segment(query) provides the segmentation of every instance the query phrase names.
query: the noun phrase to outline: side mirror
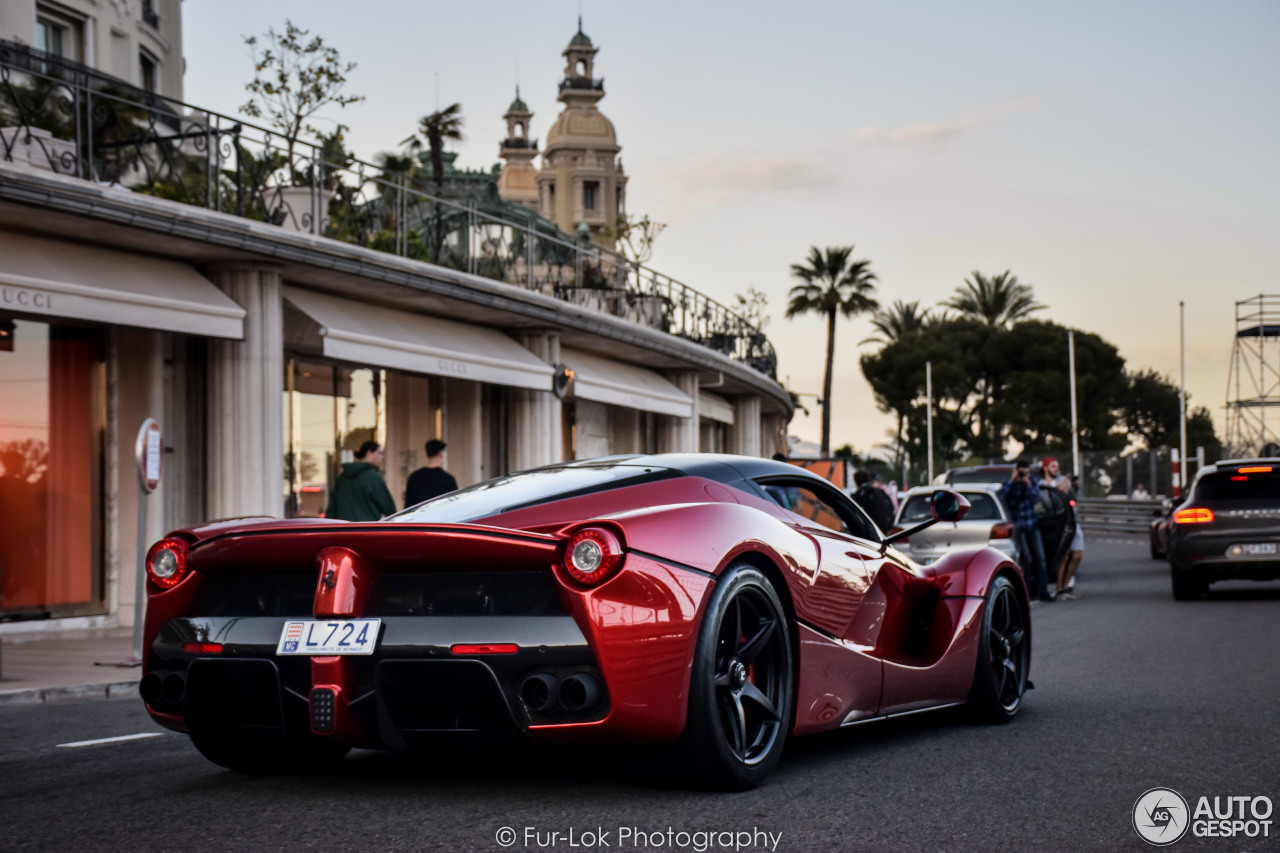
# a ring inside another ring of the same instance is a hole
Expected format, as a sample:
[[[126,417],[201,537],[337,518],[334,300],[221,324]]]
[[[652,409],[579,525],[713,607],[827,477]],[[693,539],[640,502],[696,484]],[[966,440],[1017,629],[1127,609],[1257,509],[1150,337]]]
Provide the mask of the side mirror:
[[[946,490],[940,490],[933,493],[930,504],[931,513],[935,521],[946,522],[957,522],[963,519],[971,507],[970,502],[957,492]]]
[[[971,506],[970,502],[957,492],[944,489],[939,489],[933,493],[930,499],[930,507],[932,518],[924,521],[912,527],[892,533],[883,540],[883,544],[891,545],[939,522],[957,522],[965,517]]]

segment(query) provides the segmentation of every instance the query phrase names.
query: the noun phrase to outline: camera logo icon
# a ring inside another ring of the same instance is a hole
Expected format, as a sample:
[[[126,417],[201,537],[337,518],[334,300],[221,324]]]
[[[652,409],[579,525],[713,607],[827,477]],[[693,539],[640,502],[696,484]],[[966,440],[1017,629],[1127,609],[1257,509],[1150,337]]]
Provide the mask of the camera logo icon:
[[[1181,795],[1169,788],[1157,787],[1147,791],[1138,798],[1133,807],[1132,822],[1134,829],[1143,840],[1155,846],[1166,846],[1176,843],[1186,834],[1190,824],[1190,814],[1187,802]]]

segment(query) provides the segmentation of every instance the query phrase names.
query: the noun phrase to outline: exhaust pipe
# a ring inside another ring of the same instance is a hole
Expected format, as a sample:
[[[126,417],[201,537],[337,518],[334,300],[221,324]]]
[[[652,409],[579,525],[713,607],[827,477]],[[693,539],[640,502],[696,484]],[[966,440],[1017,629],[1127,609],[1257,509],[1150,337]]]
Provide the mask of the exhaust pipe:
[[[185,680],[185,676],[175,672],[164,677],[162,685],[162,697],[166,703],[175,704],[179,704],[184,700],[186,687]]]
[[[602,695],[602,689],[599,680],[588,673],[579,673],[567,677],[560,683],[559,696],[560,704],[567,710],[571,712],[579,712],[591,709],[599,703]]]
[[[153,704],[162,697],[162,677],[153,671],[144,676],[139,683],[139,694],[144,701],[149,704]]]
[[[520,695],[523,702],[530,711],[537,712],[545,712],[551,710],[555,705],[560,685],[556,677],[543,673],[539,673],[530,676],[523,681],[520,687]]]

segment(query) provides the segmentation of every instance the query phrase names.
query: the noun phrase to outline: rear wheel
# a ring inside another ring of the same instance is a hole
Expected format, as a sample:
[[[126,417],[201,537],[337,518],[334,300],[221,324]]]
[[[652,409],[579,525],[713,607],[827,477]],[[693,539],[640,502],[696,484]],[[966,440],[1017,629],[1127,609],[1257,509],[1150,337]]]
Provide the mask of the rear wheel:
[[[277,773],[320,770],[335,764],[345,756],[350,748],[344,745],[310,735],[287,739],[281,736],[256,733],[207,732],[190,734],[193,745],[209,761],[232,770],[251,773]]]
[[[971,706],[979,720],[995,723],[1007,723],[1019,711],[1025,692],[1030,659],[1029,620],[1023,598],[1008,577],[999,574],[990,583],[985,598],[977,664],[970,699]]]
[[[1171,563],[1172,590],[1174,599],[1178,601],[1191,601],[1200,600],[1207,592],[1209,584],[1203,575],[1190,569],[1182,569]]]
[[[741,564],[729,568],[718,582],[706,609],[695,653],[691,678],[688,721],[677,753],[700,781],[716,787],[738,790],[756,786],[777,763],[789,732],[793,699],[793,670],[788,622],[783,607],[769,580],[753,566]]]

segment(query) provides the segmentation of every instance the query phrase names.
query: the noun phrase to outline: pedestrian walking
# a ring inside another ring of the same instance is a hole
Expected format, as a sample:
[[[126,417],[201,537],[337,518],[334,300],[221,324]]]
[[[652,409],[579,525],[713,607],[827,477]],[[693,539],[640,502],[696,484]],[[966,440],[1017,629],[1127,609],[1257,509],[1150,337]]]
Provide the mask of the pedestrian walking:
[[[455,478],[443,468],[444,458],[447,442],[433,438],[425,443],[426,461],[425,466],[414,471],[408,478],[405,496],[405,507],[412,506],[458,489],[458,484]]]
[[[379,470],[384,458],[384,450],[376,441],[365,441],[355,453],[356,461],[344,464],[331,493],[326,510],[326,517],[351,521],[376,521],[396,511],[395,503]]]
[[[882,488],[878,488],[871,474],[864,470],[860,469],[855,472],[854,477],[856,488],[852,496],[854,501],[860,505],[881,531],[887,531],[892,524],[894,514],[892,504],[888,496]]]
[[[1031,474],[1029,463],[1026,459],[1018,459],[1010,479],[1000,488],[1000,496],[1012,516],[1022,562],[1022,568],[1032,595],[1042,602],[1054,601],[1047,591],[1047,573],[1043,542],[1038,528],[1036,510],[1040,494],[1040,480]]]

